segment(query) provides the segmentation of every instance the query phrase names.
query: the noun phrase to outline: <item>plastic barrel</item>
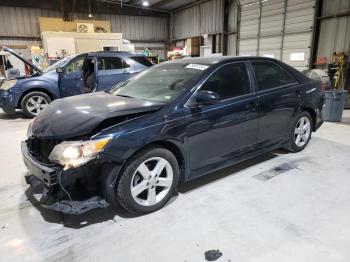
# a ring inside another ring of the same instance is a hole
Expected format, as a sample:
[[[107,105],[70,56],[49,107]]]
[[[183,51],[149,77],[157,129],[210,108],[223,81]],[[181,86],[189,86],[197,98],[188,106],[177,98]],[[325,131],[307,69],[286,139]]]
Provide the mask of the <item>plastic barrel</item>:
[[[336,122],[340,122],[342,119],[342,117],[345,101],[347,97],[348,91],[346,90],[334,90],[330,91],[325,91],[325,106],[323,109],[323,117],[324,121]]]

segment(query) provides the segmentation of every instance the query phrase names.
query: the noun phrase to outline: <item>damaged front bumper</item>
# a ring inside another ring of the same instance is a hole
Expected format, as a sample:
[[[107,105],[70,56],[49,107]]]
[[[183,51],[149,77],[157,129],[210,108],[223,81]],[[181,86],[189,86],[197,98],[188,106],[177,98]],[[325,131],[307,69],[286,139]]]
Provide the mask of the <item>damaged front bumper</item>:
[[[67,214],[80,214],[96,208],[104,208],[110,206],[104,198],[106,185],[106,177],[114,172],[119,172],[120,169],[118,165],[104,164],[100,162],[89,163],[78,168],[65,170],[61,166],[55,165],[46,165],[39,162],[31,155],[26,142],[22,142],[21,148],[22,152],[23,160],[29,172],[25,176],[26,183],[34,187],[43,186],[42,195],[39,204],[45,208],[61,212]]]

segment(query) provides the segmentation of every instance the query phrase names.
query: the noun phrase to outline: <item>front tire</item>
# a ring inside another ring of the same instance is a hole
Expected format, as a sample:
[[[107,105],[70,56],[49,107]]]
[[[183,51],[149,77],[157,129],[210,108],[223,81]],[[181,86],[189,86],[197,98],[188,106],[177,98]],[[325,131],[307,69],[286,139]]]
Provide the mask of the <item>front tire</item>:
[[[35,91],[27,94],[26,94],[22,100],[21,105],[23,111],[26,116],[32,118],[36,116],[42,111],[46,108],[51,101],[51,98],[46,94],[42,92],[36,91]]]
[[[304,111],[296,116],[293,122],[289,135],[289,142],[285,149],[293,153],[302,151],[306,147],[309,142],[311,138],[312,130],[313,123],[311,115],[308,112]]]
[[[151,148],[141,151],[129,160],[117,184],[115,193],[117,202],[125,209],[129,212],[136,214],[141,214],[153,212],[160,209],[169,201],[176,189],[179,176],[179,168],[177,160],[173,153],[164,148],[158,147],[154,148]]]

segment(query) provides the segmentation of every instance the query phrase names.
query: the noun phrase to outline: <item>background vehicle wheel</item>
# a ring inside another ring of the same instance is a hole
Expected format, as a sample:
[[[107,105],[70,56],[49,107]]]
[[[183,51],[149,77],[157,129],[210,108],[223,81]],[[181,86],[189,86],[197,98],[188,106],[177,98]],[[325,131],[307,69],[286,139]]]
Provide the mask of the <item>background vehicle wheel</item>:
[[[304,111],[296,116],[290,131],[289,138],[289,144],[284,148],[287,150],[291,152],[299,152],[303,150],[307,145],[311,139],[312,129],[313,124],[311,115],[307,112]]]
[[[176,189],[179,176],[179,167],[176,157],[169,151],[163,148],[150,148],[139,153],[130,160],[127,165],[117,184],[116,193],[116,199],[119,204],[128,211],[135,214],[139,214],[153,212],[163,207],[169,200]]]
[[[51,102],[51,98],[46,94],[42,92],[36,91],[35,92],[31,92],[24,96],[22,100],[21,105],[23,111],[26,116],[30,117],[34,117],[36,116],[47,107],[50,102]]]

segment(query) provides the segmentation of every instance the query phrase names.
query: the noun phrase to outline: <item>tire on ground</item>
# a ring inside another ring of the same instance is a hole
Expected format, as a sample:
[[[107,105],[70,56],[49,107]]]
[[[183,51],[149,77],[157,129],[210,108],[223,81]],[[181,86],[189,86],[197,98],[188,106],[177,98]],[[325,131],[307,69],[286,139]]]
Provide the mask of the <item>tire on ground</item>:
[[[170,199],[176,191],[178,181],[180,172],[178,162],[176,158],[172,152],[164,148],[160,147],[151,147],[140,151],[131,158],[126,164],[125,168],[123,169],[116,186],[114,193],[117,203],[121,205],[126,211],[136,214],[141,214],[153,212],[162,208]],[[141,163],[153,157],[160,157],[166,159],[172,167],[173,175],[173,179],[172,184],[169,191],[165,197],[158,203],[154,205],[150,206],[144,206],[137,203],[134,199],[131,193],[131,181],[135,172]]]
[[[292,124],[289,131],[288,138],[289,139],[288,143],[289,144],[284,147],[286,150],[294,153],[302,151],[308,144],[311,138],[312,134],[313,120],[311,116],[307,111],[304,111],[296,115]],[[310,134],[307,141],[306,142],[303,146],[297,146],[296,142],[295,141],[295,129],[297,124],[302,117],[306,117],[309,119],[310,123]]]
[[[24,96],[21,102],[21,107],[24,113],[27,117],[31,117],[31,118],[36,116],[37,115],[32,113],[28,110],[27,105],[27,101],[31,98],[35,96],[39,96],[46,100],[48,104],[51,102],[51,99],[46,93],[38,91],[34,91],[29,93]]]

